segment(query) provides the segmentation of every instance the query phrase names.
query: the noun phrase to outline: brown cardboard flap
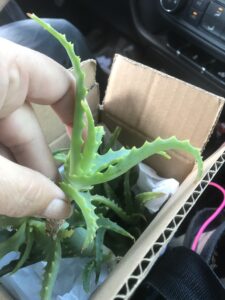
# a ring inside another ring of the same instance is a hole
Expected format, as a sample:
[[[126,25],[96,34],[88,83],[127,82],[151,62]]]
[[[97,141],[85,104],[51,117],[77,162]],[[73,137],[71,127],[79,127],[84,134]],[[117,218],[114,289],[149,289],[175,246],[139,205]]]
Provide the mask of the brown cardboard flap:
[[[126,145],[141,144],[147,139],[152,140],[158,137],[166,138],[174,135],[180,139],[189,139],[194,146],[203,149],[216,122],[220,113],[224,103],[224,99],[163,73],[130,60],[119,55],[116,55],[112,69],[104,101],[102,120],[111,130],[117,123],[124,129],[121,139]],[[152,160],[147,162],[161,175],[167,177],[173,177],[179,180],[183,180],[191,170],[194,164],[193,158],[185,153],[173,151],[169,153],[172,157],[171,161],[163,160]]]
[[[96,61],[93,59],[89,59],[81,62],[81,67],[85,75],[85,80],[84,78],[85,85],[88,90],[92,87],[95,82],[96,78]],[[72,69],[69,70],[72,72]]]
[[[89,90],[87,97],[87,100],[91,110],[95,123],[98,123],[99,109],[99,101],[100,97],[99,84],[97,83],[95,83]]]

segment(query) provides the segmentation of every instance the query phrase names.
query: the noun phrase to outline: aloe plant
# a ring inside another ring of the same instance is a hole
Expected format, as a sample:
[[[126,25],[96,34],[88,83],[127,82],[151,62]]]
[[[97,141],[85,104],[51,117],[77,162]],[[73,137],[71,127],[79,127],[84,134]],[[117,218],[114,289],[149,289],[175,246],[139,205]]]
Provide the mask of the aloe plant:
[[[195,148],[186,140],[180,141],[175,137],[164,139],[158,138],[152,142],[145,142],[142,147],[127,149],[123,147],[115,152],[109,146],[104,153],[99,152],[105,129],[101,126],[95,126],[91,112],[86,99],[87,91],[84,85],[84,75],[80,66],[80,59],[74,52],[74,45],[66,39],[65,35],[58,32],[35,15],[31,13],[30,17],[37,22],[60,42],[65,49],[72,63],[74,76],[76,83],[75,110],[70,148],[68,152],[63,150],[56,153],[56,158],[64,164],[64,170],[63,179],[60,186],[71,201],[75,203],[73,215],[69,220],[62,222],[56,227],[49,221],[32,217],[19,219],[4,217],[0,217],[0,224],[2,232],[2,240],[0,244],[0,258],[11,251],[20,251],[20,258],[6,266],[0,271],[0,276],[9,272],[13,273],[23,266],[42,260],[47,261],[42,287],[41,296],[43,300],[50,299],[57,274],[61,257],[87,256],[91,258],[84,271],[84,288],[88,290],[91,271],[96,270],[96,280],[99,276],[101,264],[113,257],[112,251],[104,246],[104,238],[107,231],[112,231],[126,238],[133,239],[131,234],[104,213],[104,209],[112,211],[124,222],[132,222],[141,216],[132,207],[128,176],[125,175],[124,185],[125,189],[125,203],[124,207],[118,204],[108,183],[122,174],[130,174],[126,173],[141,161],[154,154],[158,154],[168,159],[167,150],[172,149],[183,150],[193,155],[198,165],[198,176],[201,176],[203,164],[199,149]],[[94,194],[95,187],[103,184],[105,195]],[[139,195],[136,200],[145,202],[147,198],[153,198],[154,194]],[[87,140],[83,140],[82,135],[85,125],[84,116],[87,120]]]

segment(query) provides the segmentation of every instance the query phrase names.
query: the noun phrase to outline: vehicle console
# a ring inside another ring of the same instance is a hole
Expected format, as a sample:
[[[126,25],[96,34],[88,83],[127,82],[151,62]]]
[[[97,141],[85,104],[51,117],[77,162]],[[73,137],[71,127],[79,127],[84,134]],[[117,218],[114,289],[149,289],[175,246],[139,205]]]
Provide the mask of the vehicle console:
[[[225,96],[225,0],[158,0],[154,1],[140,0],[139,1],[131,0],[131,9],[135,26],[140,35],[153,50],[153,47],[161,58],[165,60],[165,64],[170,62],[168,69],[175,68],[179,74],[180,68],[181,78],[220,95]]]

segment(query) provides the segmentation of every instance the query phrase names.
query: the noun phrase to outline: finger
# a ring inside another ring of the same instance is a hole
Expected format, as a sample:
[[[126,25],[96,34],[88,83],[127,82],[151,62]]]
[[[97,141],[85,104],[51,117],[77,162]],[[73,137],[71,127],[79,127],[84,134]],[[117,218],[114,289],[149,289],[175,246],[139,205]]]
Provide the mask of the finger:
[[[59,65],[60,72],[57,70],[52,70],[52,66],[50,64],[48,67],[51,71],[48,72],[49,74],[44,73],[44,77],[36,72],[34,77],[32,74],[32,69],[29,70],[31,78],[29,88],[27,95],[27,100],[30,102],[45,105],[51,105],[64,124],[69,125],[73,124],[73,119],[75,104],[75,84],[74,80],[69,72],[65,70]],[[52,73],[52,71],[56,72],[55,75],[58,74],[58,76],[53,78]],[[40,95],[40,90],[37,89],[44,89],[45,93]],[[63,76],[64,80],[59,84],[60,79],[61,81]],[[50,89],[55,89],[54,94]],[[52,61],[54,66],[55,62]],[[51,62],[51,60],[48,61]],[[37,76],[40,75],[40,77]]]
[[[0,142],[6,146],[10,151],[13,155],[17,162],[23,165],[38,171],[40,172],[52,180],[56,180],[57,176],[57,169],[51,153],[48,147],[38,122],[34,113],[30,105],[29,104],[25,104],[5,118],[0,120]]]
[[[0,183],[1,187],[0,192],[0,214],[15,217],[33,216],[37,215],[53,219],[61,219],[69,216],[71,209],[70,204],[65,199],[64,193],[51,181],[40,173],[14,163],[0,156]]]
[[[0,84],[1,89],[0,92],[0,104],[1,110],[0,117],[4,117],[10,113],[27,99],[32,102],[40,104],[52,105],[52,106],[65,124],[71,125],[73,120],[74,107],[75,83],[74,79],[71,73],[59,64],[48,57],[40,53],[13,43],[4,39],[0,39],[1,46],[0,49],[0,57],[4,57],[4,61],[0,61],[0,69],[1,73]]]
[[[0,145],[0,156],[2,156],[12,161],[15,161],[15,158],[14,158],[12,153],[11,152],[8,148],[1,144]]]
[[[71,73],[59,64],[48,57],[38,52],[34,51],[30,49],[25,49],[17,59],[17,64],[21,71],[23,78],[28,78],[29,86],[28,84],[27,98],[30,102],[41,104],[51,105],[56,112],[65,124],[71,125],[73,121],[74,108],[75,88],[75,82],[73,77]]]

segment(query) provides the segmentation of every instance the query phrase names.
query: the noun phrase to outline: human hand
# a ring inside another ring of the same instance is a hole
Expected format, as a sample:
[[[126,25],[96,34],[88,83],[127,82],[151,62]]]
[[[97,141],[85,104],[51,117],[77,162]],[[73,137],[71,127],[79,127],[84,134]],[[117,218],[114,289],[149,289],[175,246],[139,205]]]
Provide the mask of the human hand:
[[[57,169],[51,154],[34,113],[30,104],[31,102],[46,105],[51,105],[62,120],[68,126],[72,124],[74,108],[74,97],[75,85],[74,80],[71,74],[59,64],[42,54],[0,38],[0,141],[0,214],[17,217],[36,215],[51,218],[59,219],[68,216],[71,208],[66,200],[63,192],[53,183],[57,178]]]

